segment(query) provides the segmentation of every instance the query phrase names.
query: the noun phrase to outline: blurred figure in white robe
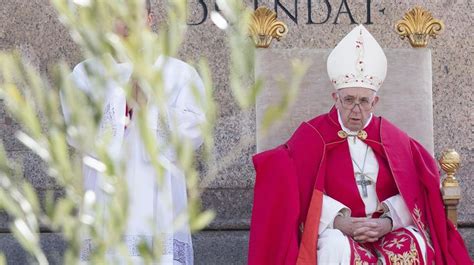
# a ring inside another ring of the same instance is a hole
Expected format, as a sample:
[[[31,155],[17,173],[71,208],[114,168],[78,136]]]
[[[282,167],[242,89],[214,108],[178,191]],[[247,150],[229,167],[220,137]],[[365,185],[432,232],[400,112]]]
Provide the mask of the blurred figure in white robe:
[[[163,252],[159,264],[193,264],[193,250],[189,224],[187,220],[187,194],[185,177],[179,168],[174,149],[169,143],[169,133],[190,142],[195,150],[203,143],[200,127],[205,121],[204,112],[197,102],[204,97],[204,84],[195,69],[186,63],[174,58],[159,56],[153,66],[162,73],[163,81],[163,89],[166,95],[166,113],[159,113],[159,107],[147,100],[139,85],[133,85],[132,94],[133,102],[127,102],[125,88],[132,83],[133,64],[126,62],[119,62],[112,58],[112,72],[117,73],[118,77],[107,81],[100,89],[105,92],[105,99],[98,137],[106,131],[111,133],[107,152],[118,161],[124,159],[126,166],[125,175],[129,199],[127,224],[123,240],[128,249],[130,257],[118,260],[125,264],[128,258],[135,264],[144,264],[138,249],[139,243],[146,242],[149,247],[153,247],[153,235],[157,234],[163,242]],[[166,166],[160,182],[141,138],[135,110],[146,105],[148,113],[148,125],[154,132],[158,146],[160,155],[159,161]],[[70,76],[76,87],[91,96],[97,89],[97,83],[92,81],[91,74],[105,74],[105,68],[98,60],[90,59],[77,64]],[[94,192],[98,206],[107,205],[107,195],[104,191],[104,179],[100,172],[84,164],[84,190]],[[84,238],[81,253],[81,261],[87,264],[94,247],[91,238]],[[70,109],[62,93],[61,101],[66,123],[70,120]],[[117,24],[116,30],[118,34],[125,37],[128,33],[125,25]],[[148,25],[154,23],[149,1],[146,1],[148,14]],[[120,255],[114,251],[107,254],[114,262]],[[178,216],[185,221],[176,226]],[[74,140],[69,143],[74,146]]]

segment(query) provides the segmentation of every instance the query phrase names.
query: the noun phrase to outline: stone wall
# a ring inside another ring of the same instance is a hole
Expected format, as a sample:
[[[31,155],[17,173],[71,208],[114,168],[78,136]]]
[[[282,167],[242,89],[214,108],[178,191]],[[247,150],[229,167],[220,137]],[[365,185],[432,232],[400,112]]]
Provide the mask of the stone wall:
[[[474,153],[473,120],[472,58],[472,1],[397,1],[370,1],[370,20],[373,24],[365,25],[384,48],[410,48],[408,42],[400,40],[393,29],[393,24],[402,17],[405,11],[417,4],[429,9],[435,17],[444,20],[447,29],[438,39],[430,41],[429,46],[432,50],[433,72],[433,100],[435,153],[439,154],[445,148],[454,148],[461,154],[463,161],[458,175],[463,191],[459,217],[460,229],[473,255],[474,251],[474,192],[471,188],[474,184]],[[255,141],[238,154],[233,164],[221,170],[217,179],[204,184],[203,202],[205,207],[214,209],[217,213],[217,218],[205,231],[195,236],[196,264],[245,264],[249,219],[251,212],[254,173],[250,157],[255,151]],[[189,0],[189,22],[195,24],[201,21],[204,15],[203,2],[207,9],[207,16],[203,23],[189,27],[184,45],[178,55],[182,59],[195,62],[202,56],[207,58],[211,66],[214,83],[214,95],[219,103],[219,118],[216,131],[217,156],[222,157],[233,151],[243,135],[255,140],[255,115],[253,110],[242,112],[233,101],[229,85],[229,51],[224,32],[215,27],[209,18],[209,12],[214,9],[214,0]],[[0,49],[18,48],[35,65],[44,73],[49,73],[55,62],[63,58],[72,66],[81,60],[81,53],[57,18],[55,13],[47,0],[2,0],[0,7]],[[348,6],[355,23],[366,23],[368,19],[367,10],[368,1],[352,0],[307,1],[297,0],[280,0],[278,7],[278,17],[288,25],[289,32],[286,38],[271,47],[280,49],[299,48],[332,48],[353,26],[347,11]],[[23,160],[26,178],[30,179],[38,190],[57,189],[52,181],[48,179],[39,160],[13,138],[13,133],[19,127],[0,109],[0,135],[10,156]],[[23,264],[25,260],[7,229],[8,216],[0,215],[0,251],[6,252],[12,264]],[[52,256],[61,249],[60,236],[44,231],[43,235],[45,248],[50,249]],[[328,22],[321,24],[308,24],[308,2],[312,5],[311,20],[316,23],[324,20],[328,14],[327,2],[332,6]],[[163,1],[151,1],[159,19],[163,18]],[[274,7],[276,0],[261,0],[257,4]],[[334,23],[341,4],[344,4],[338,17],[338,25]],[[253,7],[256,2],[245,0],[249,7]],[[294,9],[295,1],[298,6]]]

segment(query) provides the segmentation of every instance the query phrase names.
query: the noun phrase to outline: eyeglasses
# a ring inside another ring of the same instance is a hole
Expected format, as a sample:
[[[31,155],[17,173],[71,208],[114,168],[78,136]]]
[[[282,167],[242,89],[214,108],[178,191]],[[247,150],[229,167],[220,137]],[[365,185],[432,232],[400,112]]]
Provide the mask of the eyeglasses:
[[[350,110],[354,109],[356,105],[358,105],[360,109],[366,111],[370,110],[373,106],[373,99],[371,99],[364,97],[360,99],[357,102],[357,98],[351,96],[347,96],[342,99],[341,100],[341,96],[338,96],[339,99],[343,108]]]

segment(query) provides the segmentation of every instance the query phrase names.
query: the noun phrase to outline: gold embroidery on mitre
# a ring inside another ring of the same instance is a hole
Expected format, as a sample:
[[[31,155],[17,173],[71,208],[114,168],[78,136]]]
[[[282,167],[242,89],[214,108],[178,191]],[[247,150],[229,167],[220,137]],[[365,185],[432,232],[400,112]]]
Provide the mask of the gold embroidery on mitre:
[[[340,75],[336,78],[332,78],[331,81],[334,85],[338,87],[350,83],[357,83],[369,85],[376,89],[380,88],[381,84],[383,83],[383,79],[381,79],[376,76],[372,75],[364,74],[365,65],[365,61],[364,54],[365,54],[364,41],[362,34],[362,28],[358,37],[354,44],[357,56],[355,63],[356,73],[347,73]]]

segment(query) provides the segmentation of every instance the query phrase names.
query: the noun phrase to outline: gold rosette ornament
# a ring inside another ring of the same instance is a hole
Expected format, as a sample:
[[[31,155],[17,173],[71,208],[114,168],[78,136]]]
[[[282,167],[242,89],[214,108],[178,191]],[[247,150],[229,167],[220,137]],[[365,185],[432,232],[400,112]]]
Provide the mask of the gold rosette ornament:
[[[282,22],[277,20],[277,14],[269,8],[262,6],[255,10],[251,17],[249,32],[257,48],[266,48],[270,45],[272,40],[275,39],[280,40],[288,31],[287,26]]]
[[[411,45],[416,48],[426,47],[428,43],[428,39],[431,35],[431,37],[436,38],[439,33],[444,29],[444,23],[440,20],[433,18],[430,12],[421,7],[417,6],[407,12],[402,20],[400,20],[396,23],[395,28],[396,32],[400,35],[401,39],[408,38]]]

